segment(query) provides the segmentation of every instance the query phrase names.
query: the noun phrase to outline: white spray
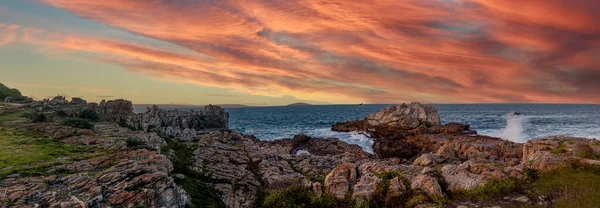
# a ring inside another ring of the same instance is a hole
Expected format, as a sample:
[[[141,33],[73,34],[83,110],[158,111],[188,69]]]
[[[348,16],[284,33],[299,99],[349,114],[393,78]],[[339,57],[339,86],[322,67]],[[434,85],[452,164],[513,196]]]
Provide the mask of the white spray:
[[[524,134],[524,125],[527,121],[527,117],[524,115],[516,113],[509,113],[505,116],[507,124],[505,128],[500,131],[498,137],[515,142],[523,143],[526,142],[526,138]]]

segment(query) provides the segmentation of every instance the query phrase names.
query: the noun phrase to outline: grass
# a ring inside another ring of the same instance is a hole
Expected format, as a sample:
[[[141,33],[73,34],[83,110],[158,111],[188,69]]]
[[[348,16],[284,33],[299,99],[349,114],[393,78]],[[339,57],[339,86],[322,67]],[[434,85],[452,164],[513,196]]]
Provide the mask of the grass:
[[[538,179],[533,184],[533,190],[539,195],[551,196],[553,202],[553,207],[561,208],[582,207],[597,207],[600,203],[600,166],[586,165],[575,163],[552,171],[541,173]]]
[[[565,153],[568,151],[564,148],[566,148],[566,145],[565,144],[561,142],[559,147],[558,148],[550,149],[549,152],[553,154],[560,155]]]
[[[512,179],[506,179],[502,180],[494,180],[487,183],[486,185],[478,187],[472,190],[466,192],[465,195],[482,201],[490,199],[494,197],[510,193],[514,191],[518,188],[519,181]]]
[[[0,114],[0,123],[15,122],[27,122],[28,120],[29,119],[22,116],[22,115],[29,112],[30,111],[21,111],[11,112],[9,109],[9,112],[5,112]]]
[[[19,173],[23,175],[42,175],[45,168],[57,162],[56,159],[60,157],[78,156],[87,150],[85,147],[81,146],[62,143],[54,139],[41,137],[31,133],[21,132],[6,128],[0,128],[0,152],[0,178],[13,173]]]
[[[336,199],[332,194],[325,194],[318,198],[315,193],[308,188],[300,186],[293,186],[285,189],[269,192],[262,202],[256,205],[255,207],[268,208],[299,208],[303,207],[320,208],[369,208],[369,203],[363,199],[353,200],[348,197],[345,199]]]

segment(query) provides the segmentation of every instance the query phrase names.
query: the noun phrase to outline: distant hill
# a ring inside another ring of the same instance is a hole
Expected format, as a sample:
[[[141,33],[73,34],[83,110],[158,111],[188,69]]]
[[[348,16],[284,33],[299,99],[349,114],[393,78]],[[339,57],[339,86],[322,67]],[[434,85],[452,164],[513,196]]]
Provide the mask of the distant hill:
[[[286,106],[310,106],[311,104],[300,102],[296,103],[293,103]]]
[[[172,104],[155,104],[160,108],[204,108],[204,105],[192,105]],[[250,107],[250,106],[238,104],[213,104],[224,108],[239,108]],[[136,108],[141,108],[150,107],[154,104],[134,104],[133,107]]]
[[[12,88],[10,88],[1,83],[0,84],[0,100],[4,101],[4,98],[8,97],[17,98],[21,98],[22,96],[21,92],[19,90]]]

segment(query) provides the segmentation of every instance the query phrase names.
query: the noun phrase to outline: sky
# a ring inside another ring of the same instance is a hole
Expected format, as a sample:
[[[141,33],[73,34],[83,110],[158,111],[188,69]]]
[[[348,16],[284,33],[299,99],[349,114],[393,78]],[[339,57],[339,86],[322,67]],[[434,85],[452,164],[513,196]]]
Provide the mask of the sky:
[[[0,4],[0,83],[19,89],[26,95],[40,99],[60,94],[94,101],[124,98],[139,104],[218,104],[283,105],[295,102],[319,104],[394,103],[416,101],[430,103],[600,103],[600,0],[343,0],[108,0],[100,1],[78,0],[2,0]]]

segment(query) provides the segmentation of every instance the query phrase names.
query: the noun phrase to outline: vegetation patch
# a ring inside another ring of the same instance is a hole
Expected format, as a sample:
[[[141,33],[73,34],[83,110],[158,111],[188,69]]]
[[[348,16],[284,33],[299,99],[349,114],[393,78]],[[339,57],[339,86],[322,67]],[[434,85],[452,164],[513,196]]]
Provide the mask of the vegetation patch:
[[[69,119],[65,121],[62,124],[66,126],[69,126],[82,129],[88,129],[93,130],[94,128],[94,126],[90,121],[82,119]]]
[[[35,123],[44,122],[48,122],[52,120],[43,113],[39,112],[25,112],[27,113],[23,113],[22,116],[23,117],[28,119]]]
[[[172,150],[174,154],[169,157],[174,167],[173,174],[181,174],[185,176],[183,178],[175,177],[175,182],[183,188],[191,197],[191,201],[187,206],[192,208],[201,207],[213,208],[220,207],[225,207],[225,206],[221,199],[222,193],[212,187],[209,183],[211,180],[211,175],[206,173],[201,173],[191,169],[195,160],[193,156],[194,149],[182,143],[176,139],[167,139],[167,146],[161,148],[161,151],[164,155]]]
[[[550,196],[553,202],[552,206],[560,208],[565,207],[597,207],[600,203],[600,166],[575,163],[573,164],[547,172],[540,173],[539,178],[533,184],[533,190],[540,195]]]
[[[563,154],[567,152],[566,147],[567,146],[563,143],[560,143],[560,146],[556,148],[548,150],[550,153],[554,154],[559,155]]]
[[[124,120],[121,120],[118,124],[120,127],[127,128],[133,131],[137,131],[138,129],[135,127],[131,125]]]
[[[405,181],[404,177],[402,175],[399,171],[391,171],[387,172],[381,173],[376,173],[375,175],[383,180],[379,183],[379,186],[377,192],[378,192],[382,195],[386,195],[389,190],[389,188],[390,180],[391,180],[397,177],[403,182]]]
[[[126,140],[127,147],[132,148],[136,148],[141,146],[145,144],[141,141],[135,138],[129,138],[127,139]]]
[[[369,206],[368,202],[362,199],[352,200],[349,196],[341,200],[330,194],[325,194],[319,197],[311,190],[309,188],[300,186],[293,186],[282,190],[274,191],[269,192],[261,203],[257,203],[256,207],[269,208],[293,208],[304,207],[327,208],[368,208]]]
[[[487,200],[492,198],[498,196],[510,193],[516,190],[518,186],[519,182],[514,179],[505,179],[501,180],[493,180],[487,183],[486,185],[478,187],[465,193],[469,197],[480,200]]]
[[[79,156],[88,149],[84,147],[77,145],[66,144],[51,138],[46,138],[30,133],[17,131],[12,129],[4,128],[0,128],[0,153],[0,178],[13,173],[18,173],[22,175],[41,175],[45,173],[44,169],[49,166],[58,162],[56,159],[60,157]]]
[[[87,109],[80,111],[78,118],[84,119],[95,122],[100,120],[100,116],[99,115],[96,111],[88,109]]]

